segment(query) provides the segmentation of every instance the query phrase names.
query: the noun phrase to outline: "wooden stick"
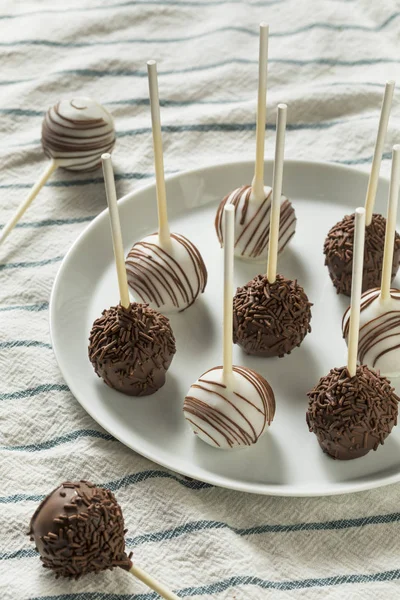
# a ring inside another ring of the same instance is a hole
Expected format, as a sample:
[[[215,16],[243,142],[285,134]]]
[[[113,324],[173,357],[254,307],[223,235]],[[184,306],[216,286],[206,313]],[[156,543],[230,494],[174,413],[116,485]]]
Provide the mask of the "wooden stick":
[[[258,101],[257,105],[256,128],[256,148],[255,171],[252,186],[253,197],[261,203],[265,198],[264,191],[264,156],[265,138],[266,116],[267,73],[268,63],[268,45],[269,27],[266,23],[262,22],[260,26],[259,57]]]
[[[129,572],[141,581],[151,589],[158,593],[159,595],[167,600],[180,600],[176,594],[169,590],[162,584],[157,581],[138,566],[134,565],[133,564]]]
[[[111,156],[108,152],[102,155],[102,163],[110,220],[114,253],[118,279],[121,305],[127,309],[130,305],[130,301],[128,287],[124,253],[117,198]]]
[[[235,208],[231,203],[224,206],[224,290],[223,313],[223,377],[225,381],[232,374],[233,312],[232,302],[233,298],[233,281],[234,259],[234,241],[235,219]]]
[[[347,367],[350,377],[356,376],[359,334],[360,312],[360,307],[362,287],[364,251],[365,237],[365,220],[366,212],[364,208],[357,208],[355,214],[355,228],[353,252],[352,286],[351,291],[350,321],[349,325],[348,344],[348,356]]]
[[[395,145],[393,148],[391,174],[388,205],[385,237],[385,241],[383,263],[380,300],[384,302],[390,298],[394,246],[396,226],[397,213],[400,184],[400,145]]]
[[[6,224],[0,234],[0,246],[8,236],[17,223],[33,201],[54,171],[58,166],[57,161],[51,160],[39,179],[35,184],[25,199],[20,205],[10,220]]]
[[[160,112],[156,61],[151,60],[147,62],[149,89],[151,112],[155,170],[159,228],[159,237],[161,245],[170,245],[170,232],[168,220],[164,169]]]
[[[276,281],[279,234],[281,202],[284,156],[285,134],[287,114],[287,106],[284,104],[279,104],[277,114],[276,142],[272,189],[272,200],[269,235],[268,263],[267,266],[267,278],[270,284]]]
[[[386,136],[391,108],[395,82],[392,80],[386,82],[382,105],[378,130],[369,180],[367,191],[365,204],[366,214],[366,224],[367,226],[371,224],[377,189],[385,138]]]

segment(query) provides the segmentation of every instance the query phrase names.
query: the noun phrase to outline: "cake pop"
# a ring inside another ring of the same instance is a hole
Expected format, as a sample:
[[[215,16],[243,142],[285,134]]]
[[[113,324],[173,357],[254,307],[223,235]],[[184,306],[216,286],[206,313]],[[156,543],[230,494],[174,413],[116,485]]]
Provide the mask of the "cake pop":
[[[306,334],[310,331],[311,305],[306,294],[297,281],[290,280],[276,273],[278,249],[280,209],[279,201],[281,194],[283,166],[284,142],[287,106],[280,104],[278,108],[276,148],[275,153],[274,174],[267,274],[257,276],[237,291],[233,301],[233,341],[238,344],[249,354],[268,357],[277,356],[282,357],[301,344]]]
[[[373,159],[371,169],[365,203],[366,213],[366,224],[362,292],[380,285],[382,270],[386,221],[384,217],[373,212],[379,178],[379,174],[385,137],[387,130],[395,82],[390,81],[386,83]],[[354,214],[346,216],[332,227],[327,236],[324,245],[325,264],[328,268],[331,279],[338,293],[349,296],[351,291],[354,229]],[[400,262],[400,236],[396,233],[391,269],[391,278],[395,278]]]
[[[265,141],[266,107],[268,51],[268,38],[269,28],[267,24],[261,23],[260,28],[258,100],[256,126],[256,150],[255,171],[252,185],[244,185],[236,189],[225,197],[220,204],[215,219],[215,227],[220,245],[224,245],[223,216],[224,205],[231,204],[235,207],[235,255],[240,258],[256,262],[266,262],[270,234],[269,225],[272,197],[272,189],[264,184],[264,149]],[[278,244],[278,253],[283,250],[295,233],[296,225],[296,217],[294,209],[291,203],[285,196],[280,196],[280,226]]]
[[[207,371],[190,387],[184,402],[184,415],[195,434],[204,441],[214,447],[227,450],[243,448],[255,444],[273,419],[275,412],[275,400],[273,392],[266,379],[251,369],[232,365],[232,309],[234,242],[234,209],[231,205],[224,208],[226,236],[224,248],[224,315],[223,332],[223,366],[217,366]]]
[[[355,217],[354,252],[347,366],[333,369],[325,376],[321,378],[315,388],[308,393],[309,403],[306,419],[310,432],[314,432],[323,451],[333,458],[344,460],[358,458],[367,454],[371,449],[375,450],[383,443],[397,422],[398,406],[399,399],[394,392],[389,380],[365,365],[357,366],[357,354],[359,335],[360,303],[362,280],[365,228],[365,208],[357,208]]]
[[[166,374],[176,350],[174,336],[168,319],[147,305],[130,302],[124,259],[122,238],[111,159],[109,153],[102,156],[104,175],[109,209],[115,258],[121,299],[120,305],[103,311],[102,316],[94,322],[90,333],[88,354],[97,375],[103,379],[107,385],[119,391],[132,396],[143,396],[152,394],[165,384]]]
[[[361,296],[360,317],[360,334],[358,352],[359,362],[379,371],[383,375],[389,377],[398,377],[400,373],[400,289],[391,289],[393,248],[395,241],[395,229],[399,191],[400,159],[400,146],[394,146],[386,228],[381,287],[367,291]],[[342,326],[343,335],[346,341],[349,333],[350,311],[349,308],[344,314]]]
[[[166,190],[165,186],[157,72],[156,62],[152,60],[147,62],[148,72],[156,180],[159,231],[134,244],[126,259],[126,267],[129,285],[135,297],[163,313],[181,312],[193,304],[197,298],[205,289],[207,282],[207,270],[201,255],[195,245],[184,236],[176,233],[170,233],[167,214]]]
[[[111,151],[115,143],[115,132],[113,119],[109,112],[99,103],[89,97],[76,97],[69,100],[62,100],[48,110],[44,118],[42,126],[42,144],[44,153],[51,160],[44,172],[29,194],[3,229],[0,235],[0,244],[4,241],[56,168],[60,167],[72,171],[90,171],[100,166],[102,154]]]
[[[88,481],[83,480],[74,482],[68,481],[63,483],[46,496],[37,508],[31,520],[29,532],[31,541],[34,541],[44,567],[52,570],[57,578],[62,577],[77,579],[89,573],[97,574],[102,571],[119,567],[131,573],[167,600],[179,600],[177,596],[155,580],[141,569],[132,563],[132,552],[128,555],[125,548],[125,529],[122,511],[114,495],[110,490],[96,486]]]

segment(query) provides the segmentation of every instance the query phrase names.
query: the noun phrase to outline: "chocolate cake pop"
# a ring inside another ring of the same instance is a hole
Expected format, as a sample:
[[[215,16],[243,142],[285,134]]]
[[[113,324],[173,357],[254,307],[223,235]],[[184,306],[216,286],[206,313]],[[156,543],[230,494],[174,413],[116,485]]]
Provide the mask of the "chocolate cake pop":
[[[395,82],[388,81],[385,87],[376,142],[365,201],[366,219],[365,246],[362,286],[362,292],[379,286],[381,278],[384,247],[384,238],[386,223],[384,217],[373,212],[379,178],[379,174],[385,138],[387,130]],[[354,214],[346,216],[332,227],[327,236],[324,245],[325,264],[328,268],[331,279],[338,293],[350,296],[351,290],[353,254],[354,226]],[[393,252],[392,279],[396,275],[400,261],[400,236],[396,235],[396,241]]]
[[[276,273],[280,227],[280,202],[283,172],[283,160],[286,119],[286,105],[278,105],[278,111],[272,206],[270,217],[270,231],[267,275],[258,275],[244,286],[238,289],[233,300],[233,341],[238,344],[249,354],[268,357],[277,356],[282,357],[301,344],[306,334],[310,331],[311,305],[304,290],[297,282]]]
[[[94,322],[89,339],[89,358],[97,375],[103,379],[107,385],[119,391],[132,396],[144,396],[156,392],[165,382],[166,373],[175,353],[175,339],[168,319],[147,305],[130,302],[124,259],[123,245],[111,158],[109,154],[104,154],[102,158],[106,192],[109,210],[115,261],[121,301],[120,305],[104,310],[101,317]]]
[[[370,367],[379,371],[383,376],[396,377],[400,375],[400,290],[391,288],[393,248],[396,242],[395,237],[395,230],[400,182],[400,146],[394,146],[393,155],[385,238],[384,242],[385,246],[382,272],[381,287],[369,290],[361,296],[360,313],[360,324],[358,354],[358,358],[361,364],[366,364]],[[348,308],[343,317],[342,328],[344,339],[348,339],[350,323],[350,310]]]
[[[347,366],[333,369],[325,376],[321,378],[315,388],[308,393],[309,403],[306,419],[310,432],[315,433],[322,450],[333,458],[344,460],[358,458],[366,454],[372,449],[376,450],[383,443],[397,422],[398,406],[399,399],[387,379],[365,365],[357,366],[357,357],[359,337],[360,304],[363,268],[365,225],[365,208],[357,208],[355,216],[354,255],[348,345],[348,357]]]
[[[165,185],[158,87],[156,61],[147,61],[148,72],[155,168],[159,231],[134,244],[126,259],[126,266],[128,281],[135,298],[150,305],[164,313],[181,312],[193,304],[197,298],[205,289],[207,282],[207,270],[201,255],[195,245],[184,236],[176,233],[170,233],[167,211],[166,189]]]
[[[2,230],[0,236],[0,244],[5,240],[56,168],[60,167],[72,171],[90,171],[100,166],[102,153],[111,151],[115,143],[115,132],[113,119],[109,112],[99,103],[89,97],[76,97],[69,100],[62,100],[48,110],[43,121],[42,130],[42,144],[45,155],[51,159],[44,172],[15,213]]]
[[[351,292],[354,232],[354,213],[346,216],[330,230],[324,244],[325,264],[328,268],[331,279],[338,293],[350,296]],[[371,224],[366,226],[365,239],[362,291],[364,292],[380,285],[382,273],[386,219],[381,215],[373,213]],[[400,263],[400,235],[396,232],[395,242],[392,262],[391,279],[395,279]]]
[[[143,396],[153,394],[164,385],[167,372],[176,350],[175,339],[168,319],[145,304],[131,303],[127,309],[121,305],[104,310],[101,317],[95,320],[90,333],[89,344],[89,358],[97,375],[103,379],[107,385],[130,396]]]
[[[57,578],[62,577],[77,579],[90,573],[98,574],[102,571],[119,567],[129,572],[167,600],[179,600],[177,595],[172,592],[140,568],[132,563],[132,552],[128,555],[125,548],[125,537],[126,531],[122,511],[113,493],[108,489],[96,486],[88,481],[82,480],[74,482],[68,481],[63,483],[46,496],[36,510],[31,520],[29,532],[31,541],[34,541],[44,568],[52,570]]]
[[[217,366],[207,371],[190,387],[184,402],[184,415],[195,434],[204,441],[214,447],[227,450],[245,448],[256,443],[272,421],[275,413],[275,400],[273,392],[266,379],[254,371],[245,367],[233,366],[232,361],[232,306],[234,245],[234,209],[231,205],[224,208],[226,235],[226,242],[224,248],[224,307],[223,340],[223,366]]]
[[[335,459],[348,460],[364,456],[371,450],[376,450],[384,441],[397,423],[398,405],[399,400],[390,384],[389,380],[370,369],[365,365],[357,367],[355,376],[350,376],[347,367],[343,367],[332,369],[327,376],[322,377],[315,388],[308,393],[309,401],[309,406],[306,418],[310,432],[314,432],[323,451]]]
[[[265,262],[267,258],[270,231],[269,226],[272,196],[272,191],[270,187],[264,185],[264,157],[266,114],[267,73],[268,59],[268,38],[269,28],[267,24],[260,23],[259,69],[258,96],[256,130],[256,154],[254,178],[251,185],[244,185],[236,189],[225,197],[220,204],[215,219],[215,227],[220,245],[224,246],[223,210],[225,205],[232,204],[235,208],[235,236],[234,249],[236,257],[255,262]],[[284,195],[280,199],[281,207],[278,252],[283,250],[295,233],[296,225],[296,217],[294,209],[291,203]]]

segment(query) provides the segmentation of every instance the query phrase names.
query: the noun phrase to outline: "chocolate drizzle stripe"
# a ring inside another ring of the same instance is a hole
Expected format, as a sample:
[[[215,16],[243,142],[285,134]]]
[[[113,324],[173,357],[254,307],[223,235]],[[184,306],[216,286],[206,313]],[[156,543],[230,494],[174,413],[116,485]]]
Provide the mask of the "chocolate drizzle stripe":
[[[220,445],[215,438],[212,437],[206,430],[202,428],[196,423],[192,420],[190,418],[186,417],[188,422],[189,422],[196,428],[201,431],[214,442],[216,446],[220,447]]]

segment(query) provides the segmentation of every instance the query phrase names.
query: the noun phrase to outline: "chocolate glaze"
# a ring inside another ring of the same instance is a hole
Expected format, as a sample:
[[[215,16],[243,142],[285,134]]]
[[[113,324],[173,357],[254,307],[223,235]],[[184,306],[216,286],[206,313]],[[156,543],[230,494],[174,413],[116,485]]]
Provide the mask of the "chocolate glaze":
[[[327,236],[324,244],[325,264],[328,268],[331,279],[338,293],[350,296],[351,292],[354,233],[354,214],[344,216],[342,220],[332,227]],[[374,214],[370,225],[365,228],[365,243],[362,292],[380,286],[382,274],[386,220],[382,215]],[[400,262],[400,235],[396,232],[393,258],[392,279],[396,276]]]
[[[118,566],[128,571],[133,563],[125,552],[124,521],[121,509],[111,491],[98,487],[87,481],[63,483],[46,497],[37,508],[31,520],[29,534],[39,553],[44,567],[53,570],[57,578],[60,576],[77,579],[81,576],[91,572],[98,572]]]
[[[348,460],[364,456],[371,450],[376,450],[381,445],[397,423],[399,397],[395,394],[389,380],[370,369],[365,364],[357,368],[356,377],[350,377],[346,367],[332,369],[327,376],[322,377],[314,389],[308,393],[309,403],[306,419],[310,432],[314,432],[323,451],[335,459]]]
[[[270,284],[265,275],[259,275],[242,287],[237,289],[233,302],[233,341],[238,344],[249,354],[268,357],[278,356],[282,357],[292,351],[295,347],[300,345],[307,333],[311,331],[310,323],[311,317],[311,304],[302,287],[295,281],[290,280],[278,274],[274,283]]]
[[[165,384],[166,374],[176,350],[174,336],[168,319],[145,304],[132,303],[127,310],[120,305],[103,311],[102,316],[94,322],[89,339],[89,358],[98,376],[103,378],[106,384],[119,391],[132,396],[143,396],[152,394]]]

